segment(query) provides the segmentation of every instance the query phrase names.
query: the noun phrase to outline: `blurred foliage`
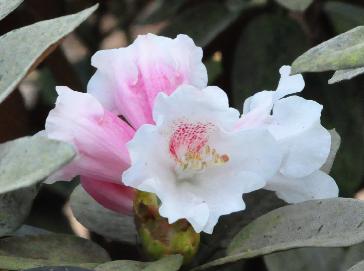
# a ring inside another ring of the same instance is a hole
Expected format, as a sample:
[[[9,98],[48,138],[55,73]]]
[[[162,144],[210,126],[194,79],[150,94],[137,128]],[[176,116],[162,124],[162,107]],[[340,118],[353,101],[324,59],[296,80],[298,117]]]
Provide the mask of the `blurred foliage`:
[[[174,37],[180,33],[189,34],[204,51],[204,59],[209,75],[209,84],[218,85],[228,93],[232,105],[241,110],[244,99],[256,92],[264,89],[271,90],[276,88],[279,77],[278,68],[285,64],[289,64],[312,47],[357,26],[364,24],[364,2],[360,0],[335,1],[327,0],[165,0],[100,0],[98,8],[87,20],[85,16],[68,27],[51,31],[52,36],[40,43],[34,35],[28,35],[28,40],[16,40],[22,47],[24,70],[16,76],[20,84],[6,84],[6,98],[0,108],[0,143],[22,136],[31,135],[43,129],[45,119],[56,98],[55,85],[66,85],[76,90],[85,91],[88,80],[94,71],[90,64],[90,58],[97,50],[126,46],[132,42],[138,34],[150,32]],[[364,98],[362,70],[344,70],[340,69],[331,82],[358,75],[350,81],[345,81],[332,85],[328,85],[329,73],[305,74],[306,87],[302,94],[306,98],[313,99],[324,105],[323,115],[324,125],[328,128],[335,128],[343,140],[332,170],[332,175],[338,183],[343,196],[353,197],[364,185]],[[38,236],[44,229],[64,233],[72,233],[66,213],[67,201],[76,182],[63,184],[43,185],[30,210],[33,195],[21,196],[22,190],[0,195],[8,200],[8,205],[0,204],[1,216],[14,208],[19,208],[19,215],[10,220],[0,218],[0,222],[9,221],[0,227],[7,234],[19,227],[30,213],[26,223],[43,229],[31,228],[28,232]],[[20,64],[14,61],[12,52],[4,52],[4,45],[14,29],[31,25],[42,20],[52,19],[78,12],[97,3],[93,0],[59,0],[55,1],[27,0],[0,22],[0,35],[9,34],[0,38],[0,61],[6,57],[7,68],[0,72],[0,85],[7,83],[2,78]],[[259,192],[248,196],[247,203],[254,206],[245,212],[222,218],[216,229],[214,237],[203,235],[200,253],[192,265],[197,265],[212,259],[223,256],[223,251],[235,234],[252,220],[283,204],[272,195],[265,197]],[[94,230],[95,218],[101,212],[106,221],[110,221],[112,214],[96,208],[80,219],[93,231],[90,238],[104,247],[113,260],[141,258],[141,252],[110,225],[97,226]],[[347,258],[356,253],[339,250],[318,250],[290,250],[288,257],[285,253],[273,255],[264,259],[249,260],[227,267],[220,267],[216,270],[282,270],[287,263],[285,257],[295,262],[297,270],[318,270],[298,261],[315,255],[318,261],[343,253]],[[17,260],[19,269],[34,267],[51,262],[46,252],[43,259],[34,259],[22,254],[10,256],[3,252],[0,256],[0,262],[7,262],[15,269]],[[158,270],[158,262],[150,265],[138,262],[120,261],[104,265],[95,270]],[[0,0],[0,18],[13,10],[20,1]],[[73,210],[84,204],[85,198],[77,198],[73,193]],[[172,270],[179,268],[181,258],[169,258]],[[321,268],[331,270],[335,263],[329,262]],[[348,261],[347,268],[363,258],[355,256],[355,261]],[[71,249],[65,256],[71,264],[73,254]],[[85,19],[86,21],[68,36],[63,38]],[[27,244],[27,239],[21,239],[18,245]],[[29,180],[35,184],[40,178]],[[44,243],[39,248],[49,249]],[[82,256],[89,257],[87,249]],[[109,238],[117,235],[116,241]],[[352,47],[356,50],[363,45]],[[96,267],[95,263],[86,267]],[[67,242],[62,249],[67,249]],[[35,50],[41,46],[42,50]]]

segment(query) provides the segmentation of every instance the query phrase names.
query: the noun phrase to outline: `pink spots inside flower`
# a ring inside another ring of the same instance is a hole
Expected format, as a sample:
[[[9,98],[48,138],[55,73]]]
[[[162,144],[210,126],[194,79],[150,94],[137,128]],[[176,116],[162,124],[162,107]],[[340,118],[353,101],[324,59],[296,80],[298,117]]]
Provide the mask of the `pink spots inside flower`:
[[[226,154],[220,155],[215,149],[210,147],[208,143],[209,135],[214,131],[215,127],[212,123],[194,123],[180,122],[174,127],[169,144],[169,152],[177,164],[179,169],[185,170],[189,169],[198,170],[202,170],[211,165],[220,165],[229,161],[229,156]]]

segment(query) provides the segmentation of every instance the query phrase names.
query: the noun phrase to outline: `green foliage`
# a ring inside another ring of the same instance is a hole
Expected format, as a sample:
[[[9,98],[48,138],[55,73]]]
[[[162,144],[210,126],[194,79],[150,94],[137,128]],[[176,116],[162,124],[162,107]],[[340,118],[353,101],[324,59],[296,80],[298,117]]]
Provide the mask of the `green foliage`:
[[[233,60],[233,69],[231,74],[233,102],[235,106],[241,109],[244,99],[261,90],[275,90],[279,79],[279,68],[284,65],[293,61],[296,56],[305,51],[308,46],[303,33],[297,23],[287,18],[283,18],[277,15],[263,15],[252,20],[242,32],[238,41]]]
[[[125,215],[118,214],[103,207],[98,203],[79,185],[75,189],[71,195],[70,202],[73,213],[78,221],[90,230],[95,232],[101,235],[112,239],[113,240],[135,244],[137,237],[137,235],[134,223],[134,217]]]
[[[312,3],[315,0],[274,0],[278,3],[284,7],[294,11],[303,11],[307,9]]]
[[[364,41],[364,27],[360,26],[349,31],[339,35],[311,49],[296,59],[292,64],[292,73],[313,72],[318,72],[332,70],[338,70],[354,68],[364,66]]]
[[[102,263],[110,260],[110,259],[106,251],[96,244],[88,240],[71,235],[55,234],[49,235],[30,236],[20,237],[11,237],[0,240],[0,269],[20,269],[44,266],[68,265],[73,266],[83,266],[85,267],[94,266],[98,263]]]
[[[364,269],[364,261],[362,261],[353,266],[349,269],[347,270],[350,271],[360,271]]]
[[[5,143],[0,145],[0,184],[1,182],[0,192],[3,193],[30,186],[38,183],[64,165],[70,161],[74,157],[75,153],[72,147],[66,143],[48,139],[37,135],[32,137],[26,137]]]
[[[187,34],[193,39],[198,46],[205,46],[210,42],[233,22],[237,19],[241,11],[250,8],[262,5],[266,1],[242,1],[241,5],[234,6],[233,8],[221,1],[217,1],[207,1],[197,5],[181,13],[173,19],[173,21],[163,30],[161,34],[167,36],[174,37],[179,34]]]
[[[14,0],[10,1],[6,0],[0,0],[0,20],[4,18],[15,9],[24,1],[22,0]]]
[[[241,230],[234,238],[227,249],[227,256],[203,265],[194,270],[202,270],[209,267],[221,265],[240,260],[283,250],[300,247],[330,247],[349,246],[364,241],[364,235],[362,229],[364,225],[363,221],[364,211],[364,202],[351,199],[338,198],[336,199],[331,199],[311,201],[282,207],[260,217]]]
[[[182,264],[183,257],[179,255],[171,255],[154,262],[142,262],[123,260],[110,262],[100,265],[95,268],[95,271],[178,271]]]
[[[37,194],[38,190],[36,187],[32,186],[10,192],[5,193],[0,195],[0,235],[1,237],[9,234],[13,232],[21,226],[24,222],[28,216],[34,199]]]
[[[20,81],[31,69],[42,61],[55,47],[60,40],[72,31],[92,14],[97,9],[97,4],[95,6],[75,14],[36,23],[35,24],[14,30],[0,37],[0,46],[2,53],[0,57],[0,102],[4,100],[14,89]],[[14,55],[21,56],[14,58]]]

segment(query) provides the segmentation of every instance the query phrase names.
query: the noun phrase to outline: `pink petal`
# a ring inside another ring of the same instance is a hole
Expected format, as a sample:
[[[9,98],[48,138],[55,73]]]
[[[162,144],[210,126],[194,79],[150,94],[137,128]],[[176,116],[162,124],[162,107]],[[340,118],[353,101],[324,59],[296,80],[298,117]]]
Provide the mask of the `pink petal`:
[[[132,215],[133,203],[134,196],[135,194],[135,190],[120,183],[115,183],[81,176],[81,184],[86,191],[99,203],[106,208],[114,211],[120,213],[128,215]]]
[[[202,62],[202,49],[196,46],[192,40],[187,35],[179,35],[174,39],[149,34],[138,37],[133,44],[126,48],[99,51],[92,58],[92,65],[98,69],[89,82],[87,89],[93,95],[109,110],[117,114],[124,116],[135,129],[146,123],[153,123],[152,114],[152,110],[156,95],[160,92],[164,92],[170,94],[179,86],[183,84],[189,84],[199,88],[204,88],[207,83],[207,74],[206,69]]]
[[[120,177],[123,171],[130,166],[129,155],[125,145],[134,135],[134,130],[126,123],[112,113],[103,109],[101,105],[92,95],[73,91],[65,87],[58,87],[57,90],[59,96],[56,103],[56,107],[50,112],[47,118],[44,133],[47,137],[67,142],[73,144],[77,152],[77,157],[69,164],[49,178],[48,181],[68,180],[78,175],[109,180],[116,182],[120,182]]]

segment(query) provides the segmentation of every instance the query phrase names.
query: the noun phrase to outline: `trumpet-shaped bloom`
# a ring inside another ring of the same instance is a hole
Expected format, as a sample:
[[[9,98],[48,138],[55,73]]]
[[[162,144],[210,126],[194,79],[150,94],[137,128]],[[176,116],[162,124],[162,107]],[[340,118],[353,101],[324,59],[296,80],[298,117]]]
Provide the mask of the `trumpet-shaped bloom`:
[[[280,69],[281,77],[278,87],[275,91],[264,91],[257,93],[245,101],[244,106],[243,114],[237,126],[238,129],[245,129],[255,127],[263,127],[267,129],[279,143],[284,153],[283,160],[278,174],[268,182],[266,188],[277,192],[278,196],[290,203],[298,202],[311,199],[318,199],[338,196],[338,189],[334,180],[326,174],[320,171],[320,169],[327,159],[330,151],[331,139],[329,132],[321,125],[320,121],[322,106],[316,102],[296,96],[285,96],[302,91],[304,87],[303,77],[299,75],[290,76],[290,66],[284,66]]]
[[[130,164],[129,154],[126,148],[126,144],[134,135],[135,131],[126,123],[112,113],[104,109],[100,103],[92,95],[73,91],[65,87],[57,87],[58,96],[55,109],[51,110],[46,121],[45,129],[42,134],[50,138],[67,142],[73,145],[77,153],[76,158],[69,164],[64,167],[48,178],[47,182],[50,183],[61,180],[69,180],[81,174],[81,183],[88,192],[99,202],[106,207],[118,212],[129,213],[131,210],[134,190],[121,184],[119,180],[122,173]]]
[[[128,144],[132,165],[128,170],[124,172],[122,177],[124,184],[145,191],[155,193],[161,201],[160,214],[168,219],[171,224],[181,218],[187,219],[197,232],[203,231],[211,233],[220,216],[245,209],[245,205],[242,199],[242,194],[264,187],[268,179],[272,178],[277,171],[281,162],[281,155],[277,143],[266,129],[256,129],[234,130],[240,117],[237,110],[229,108],[227,96],[222,90],[216,87],[208,87],[202,90],[196,88],[192,86],[185,85],[180,87],[170,97],[162,93],[157,96],[153,113],[154,125],[143,125],[136,133],[134,138]]]
[[[97,71],[88,83],[87,91],[99,99],[100,102],[109,110],[119,115],[123,115],[132,126],[137,130],[142,124],[149,123],[153,123],[152,114],[152,110],[155,98],[159,92],[170,94],[181,84],[188,84],[193,85],[199,88],[204,88],[207,83],[207,72],[205,67],[202,62],[202,49],[194,44],[191,38],[185,35],[179,35],[174,39],[158,36],[150,34],[140,36],[129,46],[125,48],[98,51],[92,58],[92,65],[96,67]]]
[[[92,64],[98,69],[89,82],[88,87],[88,94],[75,92],[65,87],[57,87],[58,96],[55,108],[50,113],[46,121],[45,136],[72,144],[77,152],[77,157],[69,164],[48,178],[48,182],[63,180],[69,180],[76,176],[81,175],[81,183],[87,192],[101,204],[108,208],[121,213],[130,213],[135,190],[120,183],[120,177],[122,173],[130,164],[126,143],[133,137],[136,129],[143,124],[152,122],[152,109],[155,97],[160,92],[171,94],[180,84],[187,83],[203,88],[207,82],[207,74],[206,69],[202,62],[202,49],[196,46],[188,36],[180,35],[174,39],[149,34],[138,37],[134,43],[126,48],[99,51],[92,58]],[[117,115],[121,115],[128,120],[129,124],[120,119]]]

